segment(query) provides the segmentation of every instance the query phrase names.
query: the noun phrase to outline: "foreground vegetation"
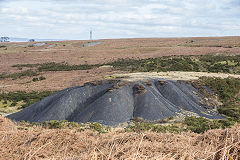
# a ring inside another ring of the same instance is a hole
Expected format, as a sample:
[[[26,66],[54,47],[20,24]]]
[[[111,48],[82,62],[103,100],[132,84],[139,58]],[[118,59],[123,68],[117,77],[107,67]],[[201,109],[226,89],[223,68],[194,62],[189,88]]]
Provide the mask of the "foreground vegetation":
[[[176,122],[165,125],[163,124],[156,124],[148,122],[135,122],[131,125],[126,128],[126,131],[135,132],[151,131],[152,132],[171,133],[178,133],[190,131],[196,133],[203,133],[211,129],[217,129],[222,128],[222,129],[230,127],[236,123],[237,122],[231,119],[215,120],[211,120],[201,117],[187,117],[181,122]]]
[[[102,130],[97,123],[86,125],[87,128],[76,127],[75,125],[81,126],[79,124],[70,122],[61,122],[60,125],[67,124],[69,128],[59,127],[59,122],[46,122],[44,127],[36,125],[31,127],[27,123],[20,125],[13,124],[12,122],[0,116],[0,143],[2,147],[0,153],[0,159],[135,159],[207,159],[211,160],[222,159],[239,159],[240,139],[240,126],[236,125],[231,128],[225,129],[212,130],[205,133],[198,134],[194,133],[186,132],[182,134],[170,133],[157,133],[154,131],[128,131],[117,128],[100,135],[98,129]],[[50,124],[58,127],[50,129]]]
[[[190,131],[196,133],[203,133],[211,129],[219,129],[219,128],[223,129],[228,128],[232,126],[237,123],[237,122],[231,119],[214,120],[210,120],[202,117],[195,118],[197,117],[187,117],[181,122],[175,122],[167,124],[168,123],[162,123],[140,122],[136,122],[132,121],[128,126],[124,128],[125,132],[143,132],[148,131],[160,133],[178,133]],[[31,124],[24,121],[22,121],[18,124],[19,128],[24,129],[28,129],[36,126],[48,129],[74,129],[78,131],[79,132],[81,132],[88,129],[95,131],[100,134],[109,132],[110,131],[114,129],[114,128],[107,126],[105,126],[99,123],[95,122],[89,122],[85,124],[74,122],[62,121],[50,120],[52,121],[47,121],[42,123],[38,123],[36,122]]]

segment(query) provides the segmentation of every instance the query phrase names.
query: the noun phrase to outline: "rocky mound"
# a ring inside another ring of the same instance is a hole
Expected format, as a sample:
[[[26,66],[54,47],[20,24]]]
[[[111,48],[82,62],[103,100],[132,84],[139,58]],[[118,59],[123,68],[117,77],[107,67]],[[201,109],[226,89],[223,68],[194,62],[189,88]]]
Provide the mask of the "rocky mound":
[[[140,117],[145,120],[152,121],[160,121],[165,118],[172,116],[184,115],[187,116],[196,115],[212,119],[219,119],[224,118],[211,110],[205,108],[211,108],[212,106],[204,106],[203,102],[204,96],[195,88],[190,84],[183,81],[177,81],[158,79],[151,79],[146,81],[128,82],[116,80],[94,83],[85,84],[84,86],[65,89],[50,96],[45,98],[39,102],[32,105],[26,108],[21,111],[8,116],[8,118],[18,121],[23,120],[31,122],[42,122],[52,120],[65,120],[79,122],[83,123],[88,122],[98,122],[107,125],[113,125],[130,121],[131,119]]]

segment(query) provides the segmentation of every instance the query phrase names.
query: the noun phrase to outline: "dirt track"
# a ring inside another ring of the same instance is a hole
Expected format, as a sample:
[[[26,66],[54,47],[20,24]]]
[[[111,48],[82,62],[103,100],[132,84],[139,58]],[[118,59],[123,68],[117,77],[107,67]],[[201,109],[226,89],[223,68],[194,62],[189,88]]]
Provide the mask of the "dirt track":
[[[184,72],[176,71],[173,71],[169,72],[147,72],[133,73],[119,74],[115,74],[107,76],[106,75],[106,79],[108,76],[109,78],[114,77],[123,77],[120,79],[130,81],[142,80],[152,78],[161,78],[173,80],[196,80],[200,78],[201,77],[211,77],[226,78],[231,77],[236,78],[240,78],[240,75],[229,74],[221,73],[216,73],[198,72]]]

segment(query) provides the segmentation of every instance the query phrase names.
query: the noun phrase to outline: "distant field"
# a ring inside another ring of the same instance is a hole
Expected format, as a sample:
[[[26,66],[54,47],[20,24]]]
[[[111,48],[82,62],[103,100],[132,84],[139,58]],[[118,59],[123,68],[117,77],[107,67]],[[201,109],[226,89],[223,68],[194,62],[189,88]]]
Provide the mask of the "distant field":
[[[3,79],[0,78],[0,87],[1,91],[16,91],[20,90],[24,91],[47,90],[57,90],[72,86],[80,85],[88,81],[101,79],[106,75],[129,72],[126,68],[132,64],[125,64],[128,63],[134,63],[135,66],[134,71],[142,71],[146,70],[153,71],[155,70],[150,68],[158,65],[158,59],[154,59],[159,57],[175,55],[202,55],[209,54],[240,55],[240,37],[213,37],[209,38],[204,37],[200,38],[166,38],[132,39],[112,39],[96,41],[60,41],[25,43],[0,43],[0,77],[6,77]],[[120,70],[113,69],[111,66],[105,64],[119,65],[119,59],[147,59],[152,57],[155,64],[150,64],[146,60],[140,61],[121,61],[125,63]],[[79,69],[66,69],[65,66],[57,66],[49,65],[41,66],[41,72],[37,71],[37,65],[50,64],[60,64],[64,62]],[[99,42],[101,43],[93,46],[89,45],[89,42]],[[140,63],[147,64],[148,69],[143,67]],[[59,72],[50,72],[50,68],[55,71],[57,67]],[[224,65],[228,62],[219,62],[220,65]],[[235,68],[234,74],[239,69]],[[232,64],[236,65],[237,61]]]

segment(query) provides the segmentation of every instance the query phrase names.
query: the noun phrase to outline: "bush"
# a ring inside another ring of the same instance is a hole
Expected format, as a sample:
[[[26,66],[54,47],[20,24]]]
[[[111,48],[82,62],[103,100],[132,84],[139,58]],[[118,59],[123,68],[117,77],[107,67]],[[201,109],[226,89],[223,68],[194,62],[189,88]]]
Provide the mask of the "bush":
[[[114,67],[115,69],[126,70],[134,72],[149,72],[156,71],[154,72],[179,71],[193,71],[197,72],[201,71],[206,72],[216,72],[231,73],[240,74],[239,65],[240,67],[240,55],[229,56],[221,55],[203,55],[199,56],[169,56],[157,58],[139,59],[120,59],[116,61],[104,64],[98,64],[92,65],[86,64],[74,65],[70,65],[65,62],[61,63],[57,63],[53,62],[40,64],[20,64],[12,66],[14,67],[26,67],[30,68],[37,67],[38,71],[63,71],[82,70],[86,70],[98,67],[105,65],[109,65]]]
[[[239,96],[238,94],[240,90],[240,79],[236,78],[224,78],[226,79],[208,77],[201,77],[200,79],[200,83],[210,88],[217,93],[221,101],[223,102],[224,106],[230,106],[239,105]]]
[[[168,132],[173,133],[179,133],[187,130],[183,128],[185,127],[180,127],[174,124],[170,125],[166,125],[150,123],[146,122],[134,122],[133,125],[129,125],[125,130],[126,131],[131,132],[129,131],[136,132],[151,131],[156,132],[160,132],[164,133]]]
[[[133,59],[120,59],[114,62],[109,63],[106,65],[111,65],[115,68],[122,70],[127,70],[135,72],[150,72],[154,71],[158,72],[163,71],[161,72],[170,71],[193,71],[197,72],[201,71],[206,72],[216,72],[231,73],[240,74],[240,70],[238,68],[240,65],[239,63],[240,59],[240,55],[231,56],[217,55],[204,55],[200,56],[172,56],[156,58],[143,59],[139,60]]]
[[[231,108],[227,107],[222,107],[218,109],[218,112],[221,114],[223,114],[233,119],[233,120],[238,121],[240,122],[240,107]]]
[[[211,129],[226,128],[231,126],[235,124],[235,122],[230,119],[216,120],[210,120],[203,117],[197,117],[199,118],[193,117],[186,117],[183,123],[183,124],[187,125],[187,130],[189,130],[196,133],[203,133],[208,130]]]
[[[30,105],[39,101],[43,98],[48,96],[56,92],[54,91],[50,91],[36,92],[32,91],[34,92],[29,92],[29,93],[22,91],[16,91],[18,92],[1,93],[0,94],[0,100],[3,100],[8,101],[6,100],[13,102],[14,106],[18,103],[16,102],[22,101],[26,104],[22,105],[22,108],[28,107]]]
[[[99,133],[108,133],[106,132],[110,129],[105,127],[99,123],[95,122],[88,122],[87,124],[89,127],[91,129],[98,132]]]
[[[53,120],[49,120],[51,121],[47,121],[43,123],[44,126],[48,128],[52,129],[55,128],[53,129],[58,128],[63,128],[64,124],[66,121],[61,121]]]
[[[46,79],[46,78],[42,76],[38,78],[40,79],[39,80],[41,81]]]
[[[12,102],[10,106],[13,107],[17,105],[17,102],[13,102],[13,104]]]
[[[50,62],[52,63],[48,63],[40,64],[38,68],[38,71],[42,72],[43,71],[65,71],[80,70],[86,70],[101,66],[102,65],[90,65],[86,64],[76,65],[69,65],[66,63],[60,63]]]
[[[147,131],[151,130],[153,128],[153,124],[152,123],[142,122],[135,122],[134,125],[130,125],[127,129],[127,130],[136,132]]]
[[[13,80],[23,77],[31,77],[36,76],[39,74],[31,70],[27,70],[19,73],[7,74],[9,75],[4,74],[0,75],[0,79],[12,78]]]
[[[37,78],[33,78],[32,81],[35,82],[40,80]]]
[[[104,65],[105,64],[100,64],[90,65],[86,64],[74,65],[69,65],[69,64],[65,62],[61,63],[49,62],[50,63],[36,64],[19,64],[11,66],[13,67],[21,67],[34,68],[36,67],[39,72],[46,71],[64,71],[81,70],[86,70],[90,69]]]
[[[33,78],[32,80],[33,82],[45,80],[46,78],[42,76],[38,78]]]

